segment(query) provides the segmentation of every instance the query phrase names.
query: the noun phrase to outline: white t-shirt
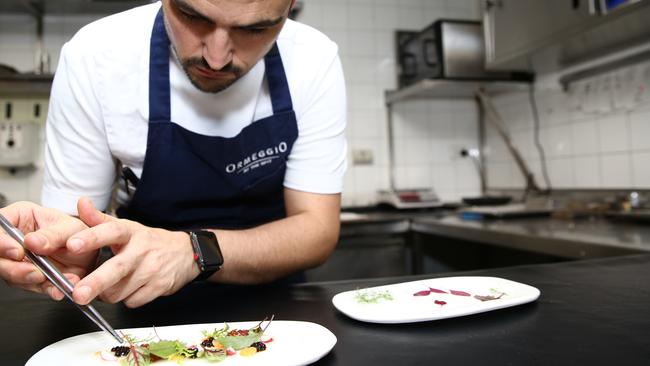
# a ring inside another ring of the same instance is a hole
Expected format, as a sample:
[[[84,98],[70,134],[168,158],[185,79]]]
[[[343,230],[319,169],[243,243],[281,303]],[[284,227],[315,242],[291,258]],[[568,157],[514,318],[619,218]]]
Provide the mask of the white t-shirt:
[[[146,148],[148,126],[149,46],[151,30],[161,3],[155,3],[104,18],[85,26],[63,47],[52,89],[46,128],[45,168],[42,204],[76,215],[76,202],[81,195],[91,198],[98,209],[106,209],[110,200],[119,164],[130,167],[138,177],[142,171]],[[323,34],[308,26],[287,19],[277,41],[297,118],[298,137],[288,158],[284,186],[296,190],[325,194],[341,192],[346,164],[346,143],[344,132],[346,121],[345,85],[337,46]],[[201,92],[192,85],[173,55],[170,59],[171,115],[173,121],[194,132],[212,136],[233,137],[253,121],[272,115],[272,108],[265,77],[265,67],[262,59],[243,77],[227,89],[217,94]]]

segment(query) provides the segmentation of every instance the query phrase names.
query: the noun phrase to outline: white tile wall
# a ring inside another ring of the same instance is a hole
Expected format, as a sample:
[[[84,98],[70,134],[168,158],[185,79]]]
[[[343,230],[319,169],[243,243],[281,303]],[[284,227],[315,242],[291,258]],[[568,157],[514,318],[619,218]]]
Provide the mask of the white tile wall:
[[[574,184],[576,187],[589,188],[598,188],[602,186],[601,179],[601,166],[599,156],[576,156],[573,160]]]
[[[0,63],[10,65],[22,72],[31,72],[35,70],[38,64],[35,58],[37,48],[36,25],[34,20],[30,16],[24,15],[6,14],[0,16]],[[55,16],[46,16],[44,20],[44,49],[49,54],[51,71],[55,70],[59,55],[61,46],[69,39],[83,26],[99,18],[98,14],[94,16],[65,16],[57,15]]]
[[[644,62],[576,83],[566,92],[558,87],[549,88],[549,79],[553,79],[554,75],[542,75],[537,77],[546,80],[545,89],[535,91],[540,117],[540,139],[546,155],[551,184],[554,188],[600,188],[604,189],[627,188],[650,189],[650,77],[650,62]],[[531,166],[539,184],[544,187],[541,171],[541,161],[534,145],[532,117],[527,93],[511,93],[495,97],[495,104],[501,113],[518,148]],[[494,132],[487,131],[487,151],[489,188],[522,188],[524,183],[512,160],[504,149],[503,144]],[[602,93],[604,84],[616,79],[616,93]],[[514,174],[505,179],[508,170]]]
[[[650,169],[648,163],[650,160],[650,152],[645,152],[641,153],[632,153],[632,164],[633,186],[638,187],[650,187]]]
[[[606,154],[602,156],[601,161],[602,166],[601,175],[601,180],[604,186],[614,188],[621,188],[630,187],[632,184],[632,176],[631,171],[630,156],[624,152],[620,154]]]
[[[598,153],[600,149],[599,132],[598,125],[595,120],[586,120],[584,121],[578,121],[575,123],[571,124],[572,130],[572,134],[574,141],[574,153],[577,155],[593,155]]]
[[[32,72],[36,70],[38,64],[35,58],[37,49],[36,44],[36,28],[34,20],[26,15],[0,15],[0,64],[7,64],[22,72]],[[41,130],[39,138],[41,142],[41,153],[33,168],[23,169],[16,171],[0,170],[0,192],[11,202],[22,200],[40,201],[40,195],[43,171],[42,150],[45,136]],[[98,18],[100,16],[75,16],[71,17],[55,16],[47,16],[44,21],[44,48],[50,57],[50,71],[55,70],[61,46],[82,26]],[[4,109],[6,102],[13,104],[13,121],[28,120],[37,120],[43,123],[47,112],[47,100],[18,98],[19,99],[5,98],[0,100],[1,120],[5,120]],[[33,102],[41,103],[42,117],[38,120],[32,116]]]
[[[630,113],[629,117],[630,125],[629,124],[632,149],[636,151],[639,150],[650,150],[650,111],[641,111],[634,113]]]
[[[439,18],[479,19],[479,8],[477,0],[303,0],[304,7],[299,20],[322,31],[338,43],[345,73],[349,99],[348,103],[350,164],[345,180],[343,204],[348,206],[371,204],[376,201],[376,191],[389,187],[386,114],[384,103],[384,90],[396,88],[396,70],[393,33],[397,29],[421,29]],[[472,101],[427,101],[396,108],[395,123],[398,167],[397,188],[433,187],[443,199],[456,199],[461,196],[478,194],[480,188],[477,174],[470,162],[461,158],[459,152],[462,147],[476,147],[478,143],[476,124],[477,112]],[[0,62],[16,66],[22,71],[31,71],[34,67],[34,26],[29,18],[0,17]],[[55,69],[60,47],[79,28],[95,18],[58,16],[45,18],[45,43]],[[356,166],[351,163],[351,152],[356,149],[368,149],[373,152],[374,164]],[[37,200],[39,196],[26,193],[16,185],[6,184],[4,177],[0,182],[0,192],[9,192],[12,198]],[[31,174],[31,186],[38,186],[39,172]]]
[[[394,31],[398,29],[419,29],[442,17],[452,18],[477,19],[479,12],[478,1],[472,0],[304,0],[305,8],[301,21],[318,28],[338,43],[346,77],[349,100],[349,122],[348,133],[350,154],[354,149],[370,149],[374,155],[374,164],[356,166],[350,163],[343,198],[343,205],[364,205],[376,202],[376,190],[389,188],[386,113],[384,103],[384,91],[396,88],[396,68],[394,50]],[[477,107],[470,101],[430,101],[404,102],[395,105],[393,114],[397,188],[433,188],[443,199],[454,200],[461,196],[478,194],[480,187],[477,173],[471,162],[463,160],[459,154],[461,148],[478,146]]]

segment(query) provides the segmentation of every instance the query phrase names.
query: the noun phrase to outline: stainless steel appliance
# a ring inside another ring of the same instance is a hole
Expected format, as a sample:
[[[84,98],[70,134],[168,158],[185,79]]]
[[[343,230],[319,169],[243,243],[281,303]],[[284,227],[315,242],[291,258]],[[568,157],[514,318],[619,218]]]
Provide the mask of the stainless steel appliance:
[[[570,66],[585,63],[592,68],[596,59],[625,51],[630,56],[642,51],[650,33],[650,0],[586,0],[578,1],[556,0],[481,0],[486,47],[486,60],[488,68],[495,70],[505,70],[529,66],[528,59],[543,51],[547,53],[544,57],[557,59],[558,61],[545,66],[544,73],[565,69]],[[612,61],[609,57],[605,57],[607,64]]]
[[[481,22],[477,21],[441,19],[419,32],[409,32],[399,31],[396,35],[398,62],[400,66],[400,70],[398,83],[400,87],[408,86],[420,80],[429,78],[440,79],[471,80],[510,80],[529,81],[533,78],[530,73],[520,72],[500,71],[496,72],[485,70],[485,47]]]

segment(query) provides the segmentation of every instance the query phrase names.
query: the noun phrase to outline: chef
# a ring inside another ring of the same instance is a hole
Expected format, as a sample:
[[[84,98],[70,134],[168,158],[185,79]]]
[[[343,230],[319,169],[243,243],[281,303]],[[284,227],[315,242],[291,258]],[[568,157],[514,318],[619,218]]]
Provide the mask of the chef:
[[[84,305],[98,296],[103,300],[135,307],[176,291],[195,279],[234,284],[266,283],[287,277],[325,261],[335,246],[339,229],[340,194],[346,163],[345,123],[346,113],[344,80],[336,45],[317,30],[287,19],[294,0],[164,0],[95,21],[82,29],[63,47],[52,90],[46,132],[45,172],[41,206],[23,201],[0,210],[26,234],[26,245],[36,253],[51,256],[75,284],[74,301]],[[63,298],[31,264],[23,261],[24,251],[6,235],[0,235],[0,275],[9,285],[45,293],[58,300]],[[110,248],[110,257],[100,261],[99,249]],[[116,209],[117,217],[103,213]]]

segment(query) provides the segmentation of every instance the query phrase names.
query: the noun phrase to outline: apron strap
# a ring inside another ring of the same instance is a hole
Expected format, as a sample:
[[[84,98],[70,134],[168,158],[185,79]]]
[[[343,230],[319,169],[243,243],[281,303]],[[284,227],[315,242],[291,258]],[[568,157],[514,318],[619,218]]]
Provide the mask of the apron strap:
[[[153,28],[150,47],[149,76],[149,121],[155,122],[160,121],[171,121],[169,69],[169,39],[164,24],[162,6],[156,17]]]
[[[293,109],[291,97],[283,65],[277,43],[274,43],[274,45],[264,58],[268,85],[274,114],[292,111]]]

